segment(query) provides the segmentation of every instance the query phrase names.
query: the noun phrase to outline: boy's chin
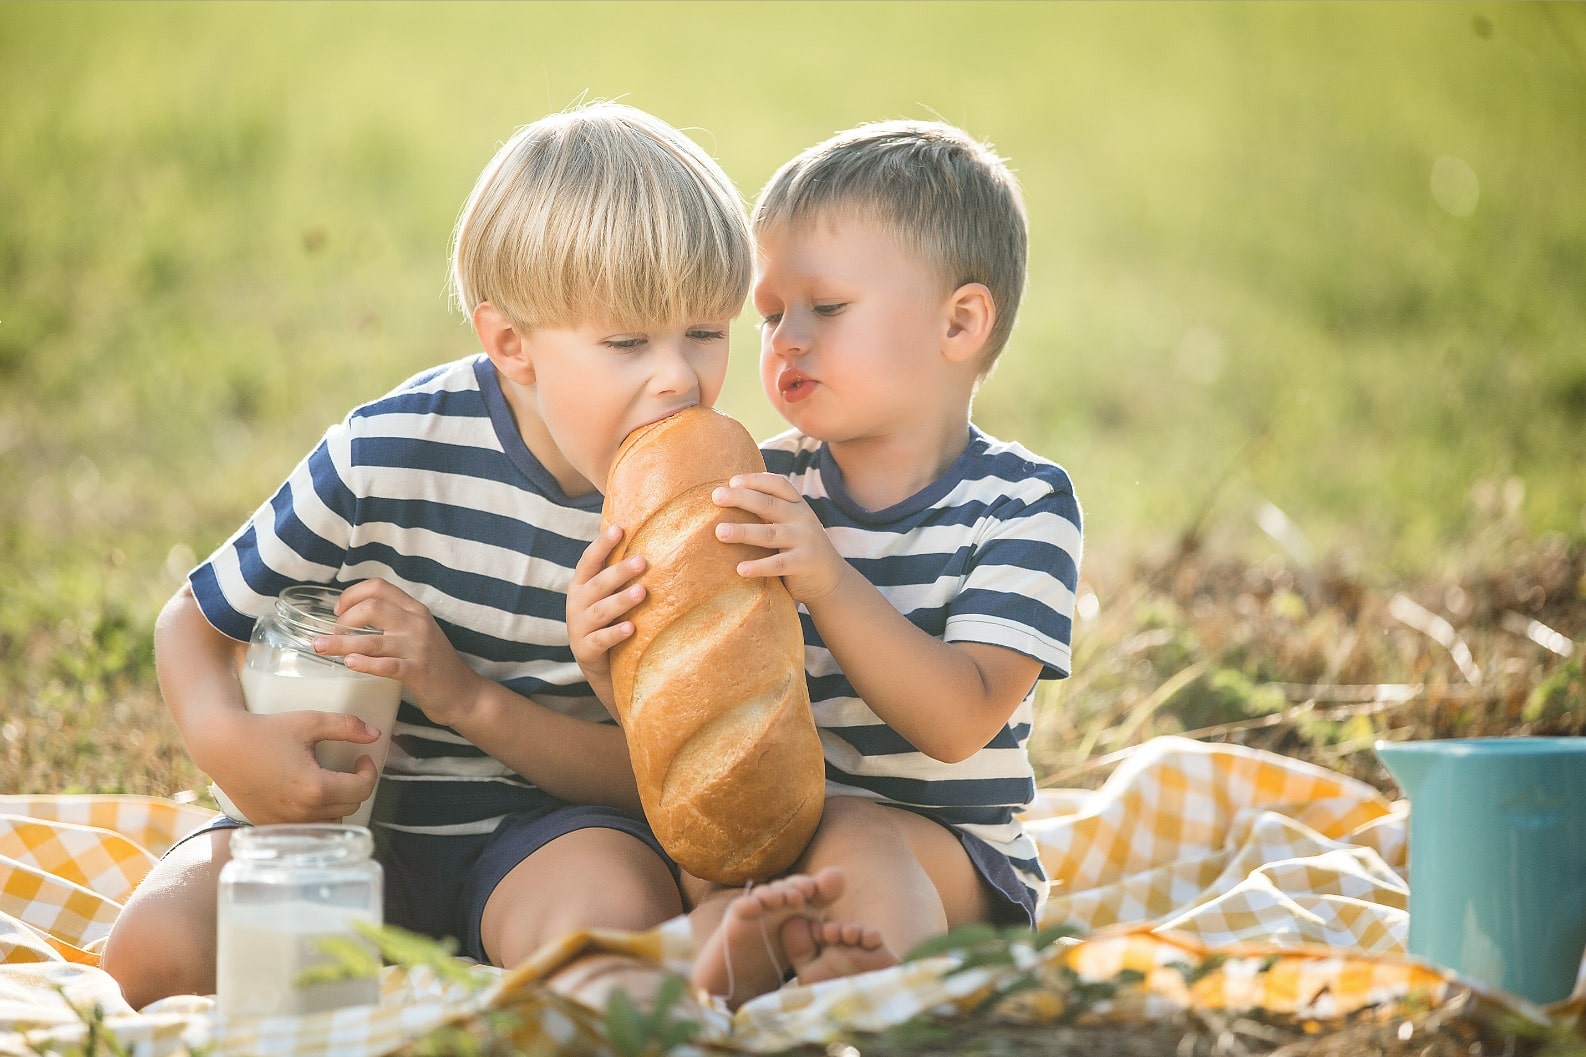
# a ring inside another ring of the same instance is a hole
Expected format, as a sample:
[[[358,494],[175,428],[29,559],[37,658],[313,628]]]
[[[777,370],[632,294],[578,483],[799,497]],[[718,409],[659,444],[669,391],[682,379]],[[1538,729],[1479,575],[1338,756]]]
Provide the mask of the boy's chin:
[[[595,480],[604,481],[604,477],[594,478],[588,476],[594,472],[590,467],[575,466],[556,476],[558,485],[569,498],[578,498],[601,490]]]

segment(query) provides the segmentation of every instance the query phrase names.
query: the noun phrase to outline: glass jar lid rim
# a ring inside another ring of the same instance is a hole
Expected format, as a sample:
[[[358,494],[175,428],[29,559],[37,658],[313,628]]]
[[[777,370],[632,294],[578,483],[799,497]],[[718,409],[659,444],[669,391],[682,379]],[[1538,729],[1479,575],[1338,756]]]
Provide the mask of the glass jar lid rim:
[[[341,623],[336,612],[336,603],[342,592],[342,588],[320,584],[300,584],[281,590],[276,601],[276,610],[281,619],[310,634],[339,634],[356,635],[379,634],[380,629],[369,626],[355,626]]]
[[[326,866],[369,858],[373,849],[372,835],[366,827],[337,823],[303,823],[247,826],[239,828],[233,836],[231,851],[233,859],[261,862],[268,861],[307,866]]]

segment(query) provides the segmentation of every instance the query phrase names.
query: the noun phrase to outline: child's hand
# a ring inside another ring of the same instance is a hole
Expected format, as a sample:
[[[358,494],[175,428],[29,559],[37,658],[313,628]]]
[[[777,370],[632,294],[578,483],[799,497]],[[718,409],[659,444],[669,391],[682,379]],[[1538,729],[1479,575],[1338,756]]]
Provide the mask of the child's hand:
[[[230,712],[238,727],[223,732],[226,742],[236,748],[220,755],[208,773],[245,816],[255,824],[321,822],[336,822],[353,813],[373,791],[379,774],[370,755],[359,756],[352,774],[322,768],[314,753],[320,741],[341,741],[367,745],[379,740],[380,732],[354,715],[310,710],[261,715],[240,711]]]
[[[586,678],[602,702],[613,715],[615,699],[610,674],[609,649],[634,634],[633,623],[621,619],[645,598],[646,587],[631,581],[646,569],[645,558],[634,554],[609,568],[603,568],[604,562],[624,536],[621,526],[611,526],[592,542],[577,563],[568,593],[567,622],[572,651]]]
[[[337,619],[350,626],[378,628],[380,635],[328,635],[315,638],[314,647],[319,654],[341,657],[349,670],[399,680],[407,691],[407,698],[435,723],[454,727],[465,719],[478,700],[483,679],[464,662],[439,627],[428,608],[397,587],[381,579],[369,579],[344,590],[337,604]]]
[[[724,488],[716,488],[711,496],[717,505],[737,508],[758,516],[764,524],[726,523],[718,525],[716,535],[723,542],[748,544],[776,551],[770,556],[740,562],[737,572],[744,576],[780,576],[795,600],[810,605],[835,591],[849,566],[832,545],[817,516],[785,477],[770,472],[734,476]]]

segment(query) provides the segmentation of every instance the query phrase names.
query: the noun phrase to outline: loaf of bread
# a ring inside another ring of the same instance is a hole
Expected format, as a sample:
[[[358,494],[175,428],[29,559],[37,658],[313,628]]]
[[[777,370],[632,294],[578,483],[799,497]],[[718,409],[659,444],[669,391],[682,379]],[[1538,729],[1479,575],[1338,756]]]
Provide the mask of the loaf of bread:
[[[752,438],[737,420],[698,406],[634,431],[620,447],[607,479],[603,521],[626,530],[608,565],[637,552],[647,559],[645,599],[628,614],[636,631],[611,651],[611,671],[618,710],[646,817],[660,842],[679,865],[695,875],[728,886],[763,880],[786,870],[804,849],[818,824],[824,804],[824,763],[805,682],[803,637],[795,602],[778,578],[739,576],[737,563],[768,553],[760,548],[718,541],[715,527],[724,521],[755,522],[746,511],[715,506],[710,494],[735,474],[764,471],[764,463]]]

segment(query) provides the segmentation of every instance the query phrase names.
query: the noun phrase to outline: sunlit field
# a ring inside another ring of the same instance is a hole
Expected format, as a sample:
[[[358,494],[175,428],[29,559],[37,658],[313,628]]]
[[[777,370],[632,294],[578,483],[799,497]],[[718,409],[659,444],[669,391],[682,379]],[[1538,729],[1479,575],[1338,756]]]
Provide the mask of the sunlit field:
[[[446,239],[475,174],[514,127],[585,98],[622,98],[693,132],[751,197],[781,160],[832,131],[872,118],[940,116],[994,143],[1021,175],[1033,225],[1030,282],[1012,345],[976,403],[980,425],[1062,462],[1075,478],[1088,523],[1076,680],[1049,695],[1041,765],[1055,779],[1153,732],[1279,720],[1237,729],[1350,768],[1373,733],[1443,715],[1452,731],[1529,723],[1580,691],[1579,662],[1501,625],[1509,612],[1580,641],[1586,494],[1586,7],[1569,4],[1073,4],[933,3],[348,4],[0,4],[0,791],[120,790],[161,794],[200,787],[159,701],[149,647],[154,615],[189,567],[233,530],[335,418],[425,366],[471,353],[474,339],[447,299]],[[1403,588],[1487,652],[1479,686],[1457,669],[1446,647],[1390,615],[1387,601]],[[724,406],[762,436],[779,429],[756,386],[754,319],[738,324]],[[1420,686],[1400,711],[1347,699],[1287,721],[1310,687],[1361,683]]]

